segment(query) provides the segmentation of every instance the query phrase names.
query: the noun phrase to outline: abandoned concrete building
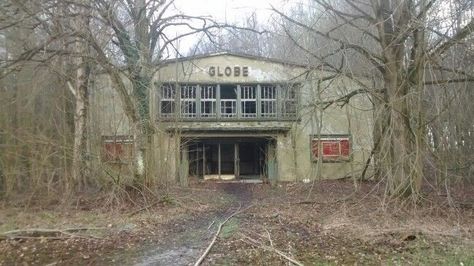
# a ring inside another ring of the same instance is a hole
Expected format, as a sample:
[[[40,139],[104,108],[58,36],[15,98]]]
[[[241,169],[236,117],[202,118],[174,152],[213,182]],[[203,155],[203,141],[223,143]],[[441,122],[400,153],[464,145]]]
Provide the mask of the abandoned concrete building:
[[[328,79],[324,78],[335,74],[318,69],[310,69],[306,66],[273,59],[227,53],[219,53],[169,60],[159,69],[154,77],[154,86],[150,90],[150,104],[152,117],[158,130],[153,137],[153,174],[158,178],[186,182],[190,178],[205,180],[245,180],[296,181],[317,178],[339,178],[360,174],[372,149],[372,127],[373,115],[369,98],[365,94],[355,95],[349,102],[339,103],[333,101],[359,88],[349,78],[339,77]],[[113,91],[109,79],[96,80],[91,99],[91,111],[92,125],[101,138],[96,140],[101,142],[101,159],[104,164],[124,164],[132,150],[133,134],[122,109],[118,95]]]

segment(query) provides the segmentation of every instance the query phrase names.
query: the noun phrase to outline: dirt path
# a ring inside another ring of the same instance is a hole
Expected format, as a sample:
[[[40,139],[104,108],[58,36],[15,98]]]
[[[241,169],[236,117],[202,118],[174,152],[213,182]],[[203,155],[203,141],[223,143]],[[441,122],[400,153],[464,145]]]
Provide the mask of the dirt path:
[[[214,184],[215,188],[221,191],[224,198],[226,198],[226,203],[222,205],[216,210],[199,213],[192,215],[183,219],[173,220],[163,226],[163,231],[171,233],[164,237],[156,246],[145,247],[143,252],[139,252],[139,256],[129,258],[128,254],[118,256],[114,261],[120,261],[140,265],[192,265],[201,255],[212,239],[216,231],[219,224],[239,208],[244,208],[250,204],[253,198],[252,190],[254,185],[237,183],[222,183],[220,184]]]
[[[198,183],[186,188],[174,187],[161,191],[159,195],[168,200],[130,217],[131,208],[127,206],[120,212],[108,214],[100,210],[65,212],[38,211],[22,213],[15,209],[9,210],[0,211],[0,226],[11,225],[8,230],[20,228],[69,228],[74,227],[105,228],[105,230],[86,232],[95,238],[70,237],[58,240],[38,238],[0,241],[0,266],[7,265],[192,265],[200,257],[211,241],[220,223],[240,207],[252,206],[228,221],[222,230],[215,244],[204,261],[203,265],[288,265],[288,260],[268,247],[273,248],[305,265],[408,265],[474,265],[474,210],[468,205],[453,209],[446,207],[446,200],[434,191],[426,194],[431,199],[417,205],[416,211],[395,204],[381,208],[384,190],[368,182],[361,184],[355,192],[352,180],[317,182],[312,186],[294,183],[282,184],[272,187],[264,184],[214,183]],[[474,203],[474,191],[465,189],[455,194],[455,202]]]

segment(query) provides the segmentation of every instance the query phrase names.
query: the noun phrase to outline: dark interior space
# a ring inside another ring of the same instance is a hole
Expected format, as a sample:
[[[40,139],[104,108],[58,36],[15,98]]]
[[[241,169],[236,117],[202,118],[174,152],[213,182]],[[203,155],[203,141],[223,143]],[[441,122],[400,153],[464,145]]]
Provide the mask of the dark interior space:
[[[247,142],[239,143],[240,176],[251,175],[253,176],[263,174],[262,168],[264,164],[265,156],[265,143],[260,141],[261,142]]]
[[[220,165],[220,175],[234,175],[238,178],[243,179],[256,179],[260,178],[266,174],[266,148],[269,141],[263,138],[220,138],[206,139],[194,139],[190,141],[188,146],[189,172],[190,176],[195,176],[203,179],[205,175],[219,175],[219,163]],[[219,147],[220,149],[220,160],[219,157]]]
[[[220,98],[223,99],[237,99],[237,86],[235,85],[229,85],[224,84],[220,85]]]
[[[235,160],[235,149],[234,151],[235,145],[232,143],[222,143],[220,144],[221,154],[221,174],[224,175],[231,175],[235,174],[234,170]]]

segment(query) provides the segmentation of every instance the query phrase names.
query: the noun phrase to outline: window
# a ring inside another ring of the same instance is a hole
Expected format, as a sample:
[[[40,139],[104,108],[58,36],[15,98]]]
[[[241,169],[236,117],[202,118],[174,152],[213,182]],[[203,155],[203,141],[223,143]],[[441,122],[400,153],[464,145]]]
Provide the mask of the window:
[[[321,136],[319,139],[316,135],[311,138],[311,151],[313,161],[318,160],[319,155],[319,148],[321,148],[321,155],[324,163],[325,162],[346,161],[350,160],[351,150],[350,140],[350,136],[346,135],[342,136]]]
[[[103,146],[102,161],[109,163],[127,163],[131,162],[133,154],[133,140],[132,136],[103,136]]]
[[[254,86],[241,86],[241,107],[242,117],[245,118],[252,118],[257,117],[257,107],[256,91]]]
[[[297,99],[298,101],[297,92],[297,85],[289,85],[291,86],[282,87],[282,117],[296,117],[297,115]]]
[[[165,120],[169,120],[173,118],[185,120],[204,119],[230,118],[234,119],[238,118],[243,120],[250,119],[256,119],[269,120],[280,119],[291,120],[297,118],[299,97],[298,90],[300,84],[283,85],[269,84],[248,84],[240,85],[228,83],[226,84],[181,84],[165,83],[160,88],[158,106],[159,116]]]
[[[237,112],[236,111],[236,100],[230,99],[222,99],[221,102],[221,116],[225,118],[235,117]]]
[[[237,89],[236,85],[221,85],[220,88],[220,98],[221,117],[224,118],[232,118],[237,116]]]
[[[183,118],[192,118],[197,116],[196,105],[196,98],[197,86],[195,85],[182,85],[181,88],[181,95],[180,99],[181,103],[181,114]]]
[[[173,117],[176,109],[175,106],[176,91],[173,85],[163,85],[161,88],[161,99],[160,103],[161,107],[160,106],[161,115],[162,117],[167,118]]]
[[[201,86],[201,117],[207,118],[208,117],[216,117],[216,86],[210,85],[205,85]]]
[[[277,107],[276,96],[276,86],[272,86],[264,85],[266,86],[261,86],[261,116],[264,117],[276,117],[277,112],[276,111]]]

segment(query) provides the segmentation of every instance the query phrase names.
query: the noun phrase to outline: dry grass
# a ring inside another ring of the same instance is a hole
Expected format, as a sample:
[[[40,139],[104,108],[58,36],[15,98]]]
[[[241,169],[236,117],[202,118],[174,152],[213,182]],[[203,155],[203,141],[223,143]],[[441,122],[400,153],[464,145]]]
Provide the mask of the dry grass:
[[[276,187],[262,184],[195,184],[189,188],[175,187],[153,192],[160,196],[144,198],[140,195],[131,196],[134,201],[125,201],[112,207],[99,204],[95,209],[93,204],[98,199],[84,199],[74,206],[24,209],[3,206],[0,210],[0,232],[16,229],[40,228],[103,227],[107,229],[93,234],[101,239],[72,239],[61,241],[32,240],[20,241],[0,241],[0,265],[14,263],[41,264],[55,262],[59,264],[80,263],[86,260],[88,264],[113,264],[119,254],[124,254],[139,261],[144,247],[149,246],[167,248],[169,239],[176,245],[188,246],[191,240],[206,246],[207,241],[192,239],[198,235],[194,230],[202,227],[212,233],[212,223],[217,224],[229,208],[239,203],[252,207],[229,221],[204,263],[211,264],[286,264],[287,260],[271,250],[275,248],[283,254],[306,264],[411,264],[440,264],[452,262],[474,262],[474,215],[472,209],[464,207],[451,208],[444,198],[433,191],[425,193],[425,199],[414,207],[388,201],[383,197],[383,193],[375,183],[362,183],[355,192],[352,181],[337,181],[322,181],[315,183],[312,190],[308,184],[282,184]],[[463,191],[452,191],[456,201],[469,202],[472,196],[464,185]],[[265,248],[258,248],[255,243],[261,243]],[[247,238],[257,241],[249,244]]]

